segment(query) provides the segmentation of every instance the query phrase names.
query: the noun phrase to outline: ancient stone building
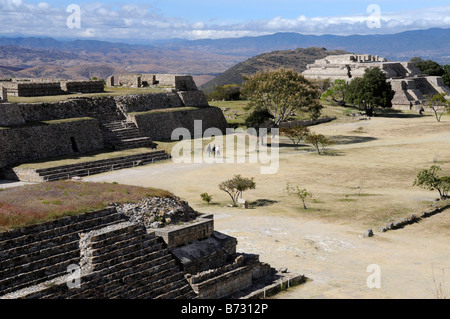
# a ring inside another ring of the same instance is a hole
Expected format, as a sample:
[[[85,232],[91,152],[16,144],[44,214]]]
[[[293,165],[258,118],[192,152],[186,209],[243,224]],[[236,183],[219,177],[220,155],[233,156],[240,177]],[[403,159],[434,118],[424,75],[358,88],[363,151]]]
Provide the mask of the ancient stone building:
[[[173,131],[178,128],[186,128],[194,135],[194,122],[201,119],[203,131],[214,127],[225,133],[227,126],[227,122],[219,108],[209,106],[204,93],[192,85],[192,77],[177,78],[175,89],[169,89],[165,92],[109,97],[90,98],[80,97],[52,103],[2,103],[0,107],[0,169],[6,177],[18,179],[27,176],[27,180],[51,180],[61,175],[70,176],[72,171],[77,171],[79,175],[100,172],[92,167],[88,169],[86,166],[68,168],[59,172],[43,172],[41,174],[18,171],[11,172],[17,164],[63,156],[70,156],[105,150],[120,150],[138,148],[155,148],[154,140],[171,140]],[[136,162],[143,163],[152,162],[164,157],[157,154],[150,154],[147,158],[134,159],[119,163],[98,163],[111,171],[111,165],[118,167]]]
[[[149,74],[132,73],[128,74],[123,74],[116,76],[112,76],[107,78],[106,82],[108,87],[119,86],[136,88],[145,87],[155,86],[162,87],[174,87],[178,90],[183,91],[193,91],[197,90],[197,87],[191,76],[184,75],[170,74]],[[180,87],[181,84],[185,87]]]
[[[0,89],[5,88],[7,89],[7,93],[11,96],[25,97],[46,96],[79,93],[99,93],[104,91],[104,85],[103,81],[72,81],[62,80],[40,79],[4,79],[0,81]]]
[[[105,209],[0,233],[0,299],[180,299],[261,298],[280,291],[283,287],[299,285],[306,280],[303,275],[277,271],[269,265],[259,260],[259,256],[236,252],[237,239],[215,231],[213,215],[197,213],[185,203],[175,198],[153,198],[140,208],[134,205],[131,211],[123,207],[112,206]],[[153,201],[163,202],[164,208],[158,203],[157,208],[173,212],[173,216],[185,216],[175,225],[156,227],[134,218],[136,209],[145,214],[154,207]]]
[[[363,76],[366,69],[376,67],[381,69],[385,74],[393,89],[396,93],[392,102],[395,108],[404,109],[409,109],[414,105],[422,104],[427,95],[434,95],[440,93],[445,93],[450,95],[450,88],[445,85],[441,77],[424,76],[414,63],[408,62],[390,62],[385,59],[378,56],[366,55],[347,54],[347,55],[330,56],[323,59],[318,60],[313,64],[307,66],[307,70],[303,72],[304,76],[311,79],[329,79],[333,80],[340,79],[350,82],[352,79]]]

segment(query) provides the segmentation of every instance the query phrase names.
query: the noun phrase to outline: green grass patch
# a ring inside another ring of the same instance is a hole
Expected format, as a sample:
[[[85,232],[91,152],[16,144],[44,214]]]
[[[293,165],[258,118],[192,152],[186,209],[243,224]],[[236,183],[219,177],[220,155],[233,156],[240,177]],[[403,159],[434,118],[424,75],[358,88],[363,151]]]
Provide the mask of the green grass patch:
[[[14,125],[6,127],[0,127],[0,129],[13,129],[30,127],[41,126],[55,125],[67,123],[71,123],[83,121],[93,121],[96,119],[89,117],[82,117],[78,118],[73,118],[54,120],[44,121],[32,122],[16,125]]]
[[[67,216],[71,216],[106,208],[112,203],[121,203],[136,202],[145,197],[175,197],[172,193],[159,189],[107,183],[93,183],[66,181],[59,181],[55,182],[29,185],[7,189],[0,193],[0,231],[4,231],[16,228],[48,221]]]
[[[28,97],[8,97],[9,102],[14,103],[47,103],[60,102],[75,98],[93,98],[110,97],[137,94],[146,94],[166,92],[164,87],[133,88],[117,87],[112,88],[105,88],[105,91],[100,93],[73,94],[61,95],[50,96]]]
[[[180,107],[178,108],[172,108],[158,109],[149,111],[141,112],[135,112],[129,113],[129,115],[137,117],[137,116],[150,115],[179,112],[196,110],[201,109],[203,108],[193,107]]]

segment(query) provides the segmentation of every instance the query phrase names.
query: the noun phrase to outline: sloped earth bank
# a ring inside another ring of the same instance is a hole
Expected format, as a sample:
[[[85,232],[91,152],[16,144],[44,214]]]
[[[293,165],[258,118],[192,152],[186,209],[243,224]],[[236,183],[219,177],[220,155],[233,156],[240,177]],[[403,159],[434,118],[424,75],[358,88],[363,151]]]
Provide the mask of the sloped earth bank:
[[[170,162],[89,177],[84,181],[113,182],[167,189],[187,201],[198,212],[215,214],[215,230],[238,238],[238,251],[259,254],[261,260],[276,268],[286,267],[289,271],[304,274],[312,280],[299,287],[293,288],[275,297],[285,299],[310,298],[424,298],[449,297],[450,289],[450,209],[399,230],[380,233],[378,228],[386,225],[389,215],[397,220],[413,213],[419,215],[435,198],[437,194],[411,186],[418,171],[437,163],[443,167],[443,174],[450,175],[450,120],[447,116],[439,125],[430,117],[378,118],[367,121],[340,121],[314,127],[314,131],[331,136],[341,136],[342,143],[332,147],[335,156],[318,156],[285,148],[281,150],[280,171],[274,175],[261,175],[259,165],[241,164],[177,164]],[[231,201],[217,185],[235,174],[255,178],[257,189],[243,194],[251,201],[258,201],[264,204],[248,210],[225,207]],[[288,182],[309,188],[318,200],[308,202],[309,210],[305,211],[283,191]],[[213,205],[203,204],[199,195],[205,191],[213,195]],[[373,279],[379,269],[380,288],[369,288],[367,284],[377,284]],[[353,187],[363,181],[362,197],[356,197],[357,192]],[[361,237],[369,227],[376,233],[372,238]],[[436,286],[444,286],[443,294],[436,294]]]

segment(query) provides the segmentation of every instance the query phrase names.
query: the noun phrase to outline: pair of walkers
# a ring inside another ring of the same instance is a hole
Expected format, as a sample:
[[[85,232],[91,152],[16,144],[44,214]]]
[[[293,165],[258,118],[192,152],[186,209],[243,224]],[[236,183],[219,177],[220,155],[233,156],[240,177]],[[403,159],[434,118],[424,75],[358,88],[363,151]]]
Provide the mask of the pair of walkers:
[[[208,153],[208,157],[211,157],[211,153],[213,157],[220,157],[220,146],[218,146],[214,145],[211,149],[211,145],[208,145],[207,151]]]

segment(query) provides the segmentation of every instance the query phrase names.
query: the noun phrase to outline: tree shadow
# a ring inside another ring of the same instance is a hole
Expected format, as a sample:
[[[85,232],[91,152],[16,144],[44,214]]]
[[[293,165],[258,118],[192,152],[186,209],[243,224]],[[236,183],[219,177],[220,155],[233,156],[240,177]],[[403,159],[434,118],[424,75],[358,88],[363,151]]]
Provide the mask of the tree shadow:
[[[375,116],[373,117],[393,118],[416,118],[427,117],[434,116],[431,114],[421,114],[423,115],[416,113],[405,113],[405,111],[392,109],[384,109],[382,110],[377,110]]]
[[[330,149],[327,149],[321,153],[321,156],[325,156],[336,157],[345,156],[345,154],[344,152]]]
[[[249,203],[249,207],[253,208],[256,207],[266,207],[271,206],[275,204],[279,203],[279,201],[275,201],[266,199],[259,199],[257,200]]]
[[[332,138],[333,140],[336,145],[343,145],[354,144],[365,143],[377,140],[378,139],[373,137],[355,136],[346,136],[340,135],[338,136],[333,136]]]

